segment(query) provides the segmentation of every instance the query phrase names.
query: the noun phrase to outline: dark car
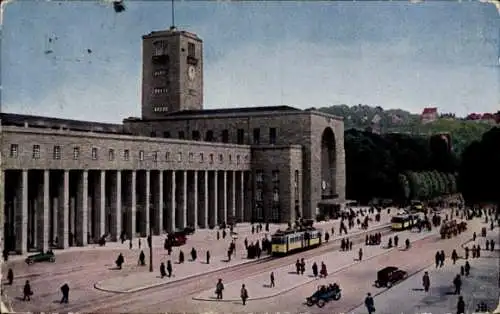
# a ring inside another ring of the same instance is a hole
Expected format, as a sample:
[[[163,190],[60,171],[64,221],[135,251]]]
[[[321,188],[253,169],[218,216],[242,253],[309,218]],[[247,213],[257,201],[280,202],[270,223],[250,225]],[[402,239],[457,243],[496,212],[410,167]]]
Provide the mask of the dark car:
[[[375,282],[375,286],[378,287],[385,287],[389,288],[394,284],[402,280],[407,278],[408,275],[406,271],[401,270],[396,267],[392,266],[389,266],[384,268],[377,273],[377,279]]]
[[[28,264],[32,264],[38,262],[44,262],[48,261],[51,262],[55,262],[55,256],[53,252],[51,251],[47,251],[46,253],[42,252],[34,255],[28,256],[25,261]]]

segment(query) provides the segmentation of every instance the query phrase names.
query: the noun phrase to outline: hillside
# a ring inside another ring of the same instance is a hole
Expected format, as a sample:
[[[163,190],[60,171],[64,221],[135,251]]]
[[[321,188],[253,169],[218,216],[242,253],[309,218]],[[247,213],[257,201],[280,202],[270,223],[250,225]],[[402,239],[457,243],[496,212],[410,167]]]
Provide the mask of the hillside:
[[[373,107],[365,105],[350,106],[344,105],[337,105],[335,106],[319,108],[323,112],[343,117],[346,130],[352,128],[364,130],[375,125],[377,126],[381,133],[408,133],[418,135],[431,135],[444,132],[451,133],[453,149],[456,153],[460,154],[467,145],[476,140],[480,140],[483,134],[492,128],[492,124],[478,121],[466,121],[443,118],[431,123],[424,124],[420,123],[420,116],[401,109],[393,109],[385,110],[380,107]]]

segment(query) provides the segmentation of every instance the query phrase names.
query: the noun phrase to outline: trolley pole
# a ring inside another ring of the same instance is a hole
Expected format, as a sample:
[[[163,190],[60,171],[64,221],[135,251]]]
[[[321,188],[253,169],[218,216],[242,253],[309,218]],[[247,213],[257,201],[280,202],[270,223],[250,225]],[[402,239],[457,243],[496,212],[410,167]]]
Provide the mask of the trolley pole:
[[[149,209],[150,214],[149,229],[149,237],[150,241],[148,241],[150,254],[149,259],[149,272],[153,272],[153,245],[152,241],[153,241],[152,237],[152,233],[151,214],[151,206]]]

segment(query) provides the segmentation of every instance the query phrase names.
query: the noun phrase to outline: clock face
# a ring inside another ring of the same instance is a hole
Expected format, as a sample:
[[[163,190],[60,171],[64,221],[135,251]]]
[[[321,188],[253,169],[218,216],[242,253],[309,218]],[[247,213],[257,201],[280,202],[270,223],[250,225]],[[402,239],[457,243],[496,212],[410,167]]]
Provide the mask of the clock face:
[[[196,70],[194,66],[189,66],[188,71],[188,77],[191,81],[192,80],[195,78],[196,74]]]

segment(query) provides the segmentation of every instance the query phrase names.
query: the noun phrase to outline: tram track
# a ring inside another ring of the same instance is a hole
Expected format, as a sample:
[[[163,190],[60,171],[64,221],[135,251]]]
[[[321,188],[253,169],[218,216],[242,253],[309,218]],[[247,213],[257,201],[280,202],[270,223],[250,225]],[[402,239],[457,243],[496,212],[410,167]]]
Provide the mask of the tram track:
[[[329,242],[324,244],[317,248],[277,258],[272,257],[268,257],[255,261],[243,264],[228,267],[192,277],[185,278],[171,282],[167,282],[162,285],[128,293],[106,293],[74,306],[64,307],[65,312],[112,312],[118,308],[128,311],[127,306],[140,302],[145,302],[145,297],[149,300],[157,299],[162,301],[154,303],[147,303],[152,306],[169,301],[174,300],[204,291],[213,287],[218,278],[222,278],[226,283],[239,280],[257,275],[263,273],[268,272],[280,267],[293,264],[298,257],[307,259],[330,252],[333,250],[339,250],[342,237],[339,237]],[[389,223],[376,228],[352,235],[345,235],[355,244],[364,243],[366,234],[380,232],[383,237],[392,232]]]

